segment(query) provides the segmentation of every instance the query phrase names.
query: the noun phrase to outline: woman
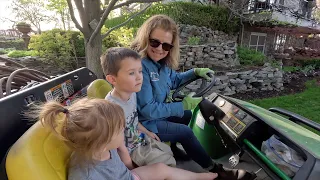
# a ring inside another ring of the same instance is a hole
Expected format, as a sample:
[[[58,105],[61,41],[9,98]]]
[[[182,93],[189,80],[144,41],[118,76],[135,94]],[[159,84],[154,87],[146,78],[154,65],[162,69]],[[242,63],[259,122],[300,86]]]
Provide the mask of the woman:
[[[143,68],[143,82],[141,91],[137,93],[137,101],[139,117],[139,121],[149,130],[157,134],[161,141],[170,141],[172,150],[175,156],[182,156],[182,152],[177,148],[176,143],[180,142],[187,154],[196,162],[204,168],[212,172],[217,172],[219,178],[226,179],[253,179],[255,175],[253,175],[243,170],[225,170],[222,165],[214,164],[197,139],[194,135],[192,130],[188,126],[192,114],[190,110],[195,108],[202,100],[202,98],[194,98],[186,95],[182,102],[175,102],[165,103],[171,90],[175,89],[188,80],[200,76],[209,79],[207,73],[214,72],[207,68],[195,68],[183,73],[178,73],[172,69],[178,67],[179,53],[179,37],[177,25],[172,19],[164,15],[155,15],[147,20],[138,31],[135,39],[132,44],[132,48],[138,51],[143,58],[142,62]]]

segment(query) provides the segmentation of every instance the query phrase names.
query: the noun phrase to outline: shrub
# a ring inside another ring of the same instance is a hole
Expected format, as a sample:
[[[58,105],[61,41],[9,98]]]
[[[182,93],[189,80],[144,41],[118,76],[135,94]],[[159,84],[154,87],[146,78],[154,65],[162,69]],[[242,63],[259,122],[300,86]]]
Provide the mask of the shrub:
[[[283,69],[284,72],[289,72],[294,73],[292,72],[297,72],[301,71],[302,68],[298,66],[284,66]]]
[[[84,44],[84,40],[82,35],[77,31],[66,31],[58,29],[47,31],[39,35],[32,36],[30,41],[29,48],[35,50],[40,57],[44,57],[45,61],[48,63],[54,64],[66,70],[78,68],[77,67],[76,57],[81,57],[85,56]]]
[[[15,58],[17,58],[29,56],[36,56],[36,52],[34,51],[30,51],[16,50],[12,50],[14,51],[10,51],[8,54],[8,57]]]
[[[0,41],[0,48],[5,48],[5,49],[9,48],[13,48],[19,50],[23,50],[25,48],[25,44],[23,40],[21,39],[18,40]]]
[[[110,33],[107,37],[102,40],[102,49],[103,53],[107,48],[118,46],[125,47],[129,47],[133,39],[133,35],[135,30],[134,28],[130,28],[122,27],[120,28],[115,30]],[[102,35],[106,33],[108,29],[104,27],[103,27],[101,31]]]
[[[5,54],[9,53],[6,51],[7,50],[2,49],[0,49],[0,55]]]
[[[198,27],[204,26],[213,29],[223,31],[229,33],[237,32],[239,27],[239,19],[234,17],[229,19],[229,12],[227,8],[220,6],[212,6],[202,5],[197,3],[187,2],[173,2],[164,4],[157,3],[148,9],[143,13],[131,20],[125,27],[132,28],[139,28],[143,23],[147,19],[153,15],[160,14],[164,14],[169,16],[175,20],[179,24],[186,24],[200,26]],[[129,14],[108,20],[107,20],[105,24],[107,28],[113,27],[123,22],[131,16]]]
[[[297,59],[297,61],[300,65],[304,67],[310,65],[314,65],[315,68],[320,68],[320,59],[316,59],[316,58],[314,59]]]
[[[262,53],[258,51],[251,49],[250,49],[246,47],[240,47],[240,45],[237,49],[238,54],[241,66],[242,65],[263,65],[264,61],[266,60],[266,56]]]
[[[198,45],[200,41],[200,37],[196,36],[191,36],[193,37],[189,37],[188,40],[187,44],[190,45]]]

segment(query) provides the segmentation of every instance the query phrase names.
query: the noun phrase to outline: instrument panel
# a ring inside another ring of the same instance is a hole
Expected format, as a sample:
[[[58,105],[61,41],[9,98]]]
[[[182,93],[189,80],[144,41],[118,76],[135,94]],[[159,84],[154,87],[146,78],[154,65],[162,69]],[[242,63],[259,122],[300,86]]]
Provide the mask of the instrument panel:
[[[218,119],[221,128],[235,141],[236,141],[243,135],[246,130],[249,130],[253,124],[254,123],[258,121],[253,117],[241,109],[227,101],[221,97],[217,97],[214,101],[214,105],[220,109],[225,114],[222,119]]]

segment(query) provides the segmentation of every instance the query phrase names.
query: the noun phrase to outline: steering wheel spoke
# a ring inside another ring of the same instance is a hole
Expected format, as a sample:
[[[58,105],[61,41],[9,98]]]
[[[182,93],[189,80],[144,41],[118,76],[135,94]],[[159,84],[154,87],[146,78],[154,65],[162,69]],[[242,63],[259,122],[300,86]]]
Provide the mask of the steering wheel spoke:
[[[206,79],[201,77],[197,77],[196,79],[192,79],[179,86],[172,95],[172,97],[173,101],[177,102],[182,101],[182,99],[187,95],[183,95],[181,91],[188,85],[194,81],[199,80],[197,79],[202,79],[202,82],[199,89],[197,90],[195,95],[192,96],[195,97],[200,97],[207,93],[211,88],[215,85],[216,79],[215,79],[213,74],[210,74],[210,75],[212,78],[210,83],[208,84],[207,80]]]

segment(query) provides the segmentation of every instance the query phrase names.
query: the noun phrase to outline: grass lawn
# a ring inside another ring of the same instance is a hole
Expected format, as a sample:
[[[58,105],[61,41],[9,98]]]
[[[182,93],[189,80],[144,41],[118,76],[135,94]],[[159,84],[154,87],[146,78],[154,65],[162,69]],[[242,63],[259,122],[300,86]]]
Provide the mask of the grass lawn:
[[[271,107],[279,107],[290,111],[296,113],[316,122],[320,123],[320,87],[317,83],[315,79],[306,83],[306,87],[307,87],[305,91],[301,93],[290,95],[277,97],[262,99],[252,100],[248,102],[250,102],[257,105],[267,109]]]

